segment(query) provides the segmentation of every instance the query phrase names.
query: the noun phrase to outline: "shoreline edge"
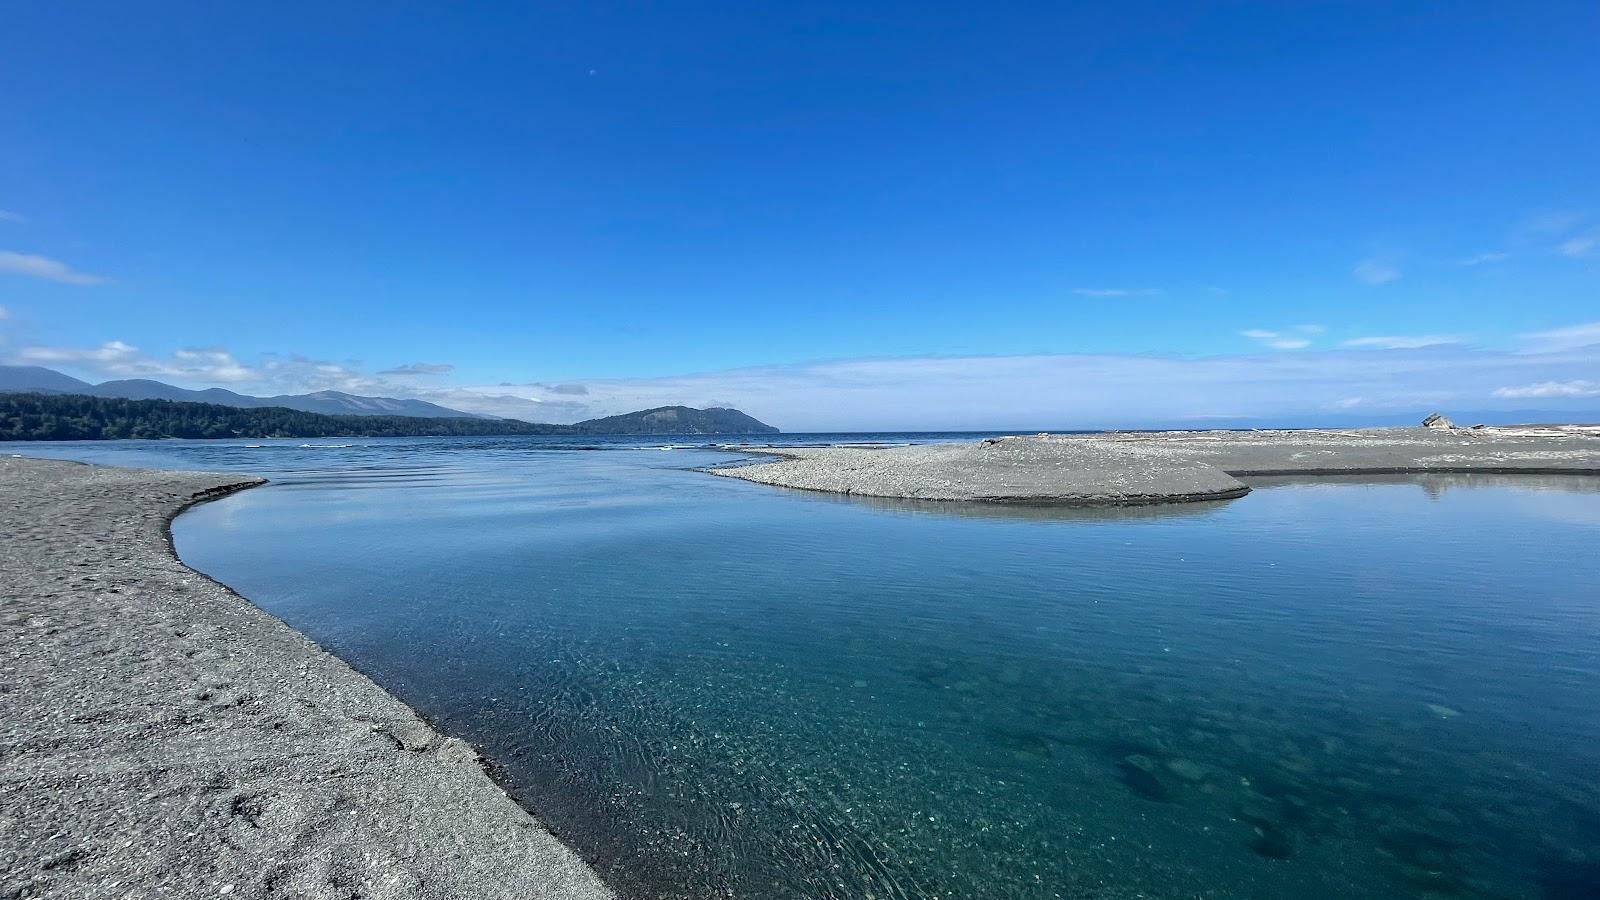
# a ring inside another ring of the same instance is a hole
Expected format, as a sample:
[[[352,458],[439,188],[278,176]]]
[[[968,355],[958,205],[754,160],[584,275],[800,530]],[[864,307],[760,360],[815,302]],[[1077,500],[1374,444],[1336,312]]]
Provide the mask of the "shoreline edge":
[[[0,806],[0,898],[165,896],[198,897],[549,898],[553,900],[615,900],[597,874],[494,781],[477,752],[460,739],[441,734],[392,694],[249,600],[180,561],[172,541],[172,520],[194,506],[266,483],[237,474],[159,471],[11,457],[0,460],[0,636]]]

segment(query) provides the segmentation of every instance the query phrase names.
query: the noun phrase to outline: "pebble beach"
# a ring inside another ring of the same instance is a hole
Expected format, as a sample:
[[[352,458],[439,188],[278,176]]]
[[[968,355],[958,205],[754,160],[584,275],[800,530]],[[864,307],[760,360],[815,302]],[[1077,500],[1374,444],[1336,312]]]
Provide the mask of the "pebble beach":
[[[256,486],[262,480],[232,475],[124,469],[18,458],[0,459],[0,616],[0,808],[0,897],[546,898],[600,900],[613,895],[584,862],[518,805],[490,778],[472,747],[438,733],[397,699],[269,614],[177,560],[169,540],[168,522],[193,503]]]

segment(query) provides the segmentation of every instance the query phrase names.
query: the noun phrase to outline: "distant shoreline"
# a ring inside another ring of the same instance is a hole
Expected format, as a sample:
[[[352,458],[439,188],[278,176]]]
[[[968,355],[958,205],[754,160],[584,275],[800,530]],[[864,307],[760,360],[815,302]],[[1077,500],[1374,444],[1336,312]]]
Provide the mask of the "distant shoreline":
[[[10,457],[0,459],[1,590],[8,599],[0,667],[18,677],[0,733],[8,758],[4,788],[15,825],[0,831],[0,894],[88,895],[116,882],[123,893],[205,897],[345,894],[413,898],[548,897],[554,900],[605,900],[614,896],[593,871],[494,783],[469,745],[436,732],[398,699],[233,591],[180,563],[172,547],[169,523],[190,506],[265,483],[249,475],[139,470]]]
[[[660,407],[568,424],[533,423],[510,419],[379,414],[325,414],[278,406],[243,406],[198,402],[0,390],[0,441],[156,439],[220,439],[424,437],[496,437],[533,435],[604,436],[617,435],[662,436],[702,434],[734,435],[779,434],[779,430],[734,409],[715,407],[700,410],[681,406]]]

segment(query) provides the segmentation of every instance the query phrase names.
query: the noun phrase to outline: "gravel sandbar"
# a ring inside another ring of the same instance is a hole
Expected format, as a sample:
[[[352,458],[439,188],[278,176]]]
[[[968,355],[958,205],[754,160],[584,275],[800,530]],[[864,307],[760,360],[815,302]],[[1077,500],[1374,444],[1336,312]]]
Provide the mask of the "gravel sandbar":
[[[251,898],[537,898],[592,900],[613,896],[588,866],[501,790],[466,743],[440,735],[394,697],[275,618],[178,561],[170,545],[169,519],[194,502],[262,483],[235,475],[145,471],[16,458],[0,459],[0,865],[0,898],[246,897]]]
[[[1241,496],[1250,489],[1241,478],[1269,475],[1447,473],[1600,473],[1600,429],[1570,426],[1465,429],[1399,428],[1387,429],[1120,433],[1007,437],[968,443],[873,448],[851,447],[789,448],[761,452],[781,457],[776,461],[712,469],[714,474],[778,486],[874,497],[1063,505],[1128,505],[1224,499]]]

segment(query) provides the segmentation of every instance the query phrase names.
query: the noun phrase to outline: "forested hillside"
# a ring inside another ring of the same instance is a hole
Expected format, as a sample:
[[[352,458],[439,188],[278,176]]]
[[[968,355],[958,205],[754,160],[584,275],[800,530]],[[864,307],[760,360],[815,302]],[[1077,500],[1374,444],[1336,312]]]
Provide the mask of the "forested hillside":
[[[653,434],[774,433],[778,430],[732,409],[697,410],[685,407],[667,407],[565,425],[530,423],[512,419],[449,418],[373,415],[326,415],[279,407],[250,408],[204,403],[150,399],[141,400],[52,393],[0,393],[0,441],[204,438],[486,436],[568,434]]]
[[[512,420],[432,418],[364,415],[324,415],[278,407],[246,408],[200,403],[50,394],[0,394],[0,440],[65,440],[266,437],[322,438],[333,437],[470,436],[574,433],[572,426],[535,424]]]

